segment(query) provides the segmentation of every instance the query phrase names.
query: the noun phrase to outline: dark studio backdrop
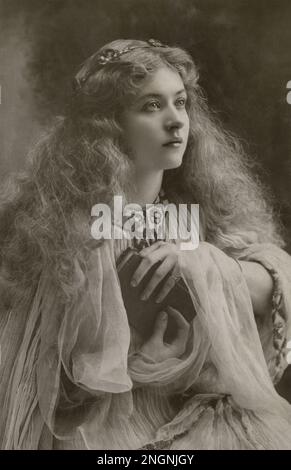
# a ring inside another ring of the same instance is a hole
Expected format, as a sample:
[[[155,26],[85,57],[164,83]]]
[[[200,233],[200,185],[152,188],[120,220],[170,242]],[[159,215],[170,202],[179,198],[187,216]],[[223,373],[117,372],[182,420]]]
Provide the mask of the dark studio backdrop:
[[[0,79],[1,93],[0,116],[0,182],[12,172],[24,168],[27,151],[42,129],[55,115],[62,114],[68,93],[71,78],[81,62],[105,43],[117,38],[158,39],[171,45],[176,44],[189,50],[199,67],[201,83],[205,90],[210,104],[227,128],[239,135],[247,151],[260,166],[258,170],[260,176],[272,188],[276,205],[286,229],[288,249],[291,253],[291,106],[287,101],[287,84],[291,79],[291,0],[21,0],[0,0]],[[285,397],[291,389],[291,375],[288,371],[279,385],[280,391]],[[288,397],[291,402],[291,391]]]

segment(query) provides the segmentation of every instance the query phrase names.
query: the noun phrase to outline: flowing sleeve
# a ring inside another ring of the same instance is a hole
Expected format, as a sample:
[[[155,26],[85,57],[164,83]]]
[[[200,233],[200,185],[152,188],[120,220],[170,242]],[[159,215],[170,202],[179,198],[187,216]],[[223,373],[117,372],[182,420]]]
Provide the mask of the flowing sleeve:
[[[235,261],[213,245],[203,242],[197,250],[181,253],[180,258],[181,272],[191,294],[194,306],[205,337],[209,339],[211,345],[208,358],[216,368],[218,378],[216,386],[222,385],[224,393],[229,393],[242,408],[257,410],[261,409],[272,410],[280,415],[285,414],[291,422],[290,408],[287,402],[279,397],[275,390],[270,377],[253,312],[251,300],[247,285],[242,273]],[[281,286],[286,316],[290,315],[290,257],[277,247],[259,245],[245,254],[244,259],[254,259],[268,262],[269,267],[276,268],[281,280]],[[285,329],[287,335],[288,324],[287,320]]]
[[[106,241],[102,246],[91,251],[86,267],[82,269],[76,262],[75,274],[79,289],[75,297],[69,302],[62,301],[57,288],[50,275],[44,270],[41,275],[37,286],[29,290],[9,307],[2,308],[0,323],[1,349],[2,355],[0,380],[1,384],[1,406],[5,412],[1,413],[1,448],[12,449],[37,449],[43,432],[48,429],[51,435],[59,439],[69,440],[75,435],[76,429],[86,422],[88,415],[94,411],[96,430],[100,432],[99,425],[118,409],[124,416],[131,411],[130,392],[132,383],[127,370],[127,357],[130,340],[130,332],[118,282],[112,245]]]
[[[127,358],[130,340],[130,332],[114,265],[114,257],[110,243],[105,242],[102,246],[91,252],[85,273],[76,267],[82,287],[80,295],[73,301],[57,311],[54,307],[54,292],[46,292],[46,301],[43,305],[41,331],[42,340],[37,370],[39,403],[42,414],[52,433],[60,438],[69,438],[74,429],[86,421],[86,414],[90,413],[93,404],[95,408],[97,422],[99,410],[100,423],[106,418],[106,414],[112,403],[112,396],[124,396],[132,389],[132,383],[127,370]]]
[[[241,259],[260,263],[268,270],[273,280],[272,308],[271,315],[266,314],[263,318],[258,319],[257,324],[260,337],[265,357],[270,375],[274,383],[277,383],[281,378],[284,371],[288,364],[286,360],[287,351],[286,346],[291,337],[291,257],[281,249],[271,244],[254,244],[244,253]]]

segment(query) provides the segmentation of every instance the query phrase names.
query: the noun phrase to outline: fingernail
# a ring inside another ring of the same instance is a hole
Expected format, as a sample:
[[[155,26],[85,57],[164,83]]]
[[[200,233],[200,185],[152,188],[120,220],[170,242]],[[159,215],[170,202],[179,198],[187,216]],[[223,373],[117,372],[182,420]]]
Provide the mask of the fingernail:
[[[137,285],[137,281],[136,280],[132,280],[131,282],[131,286],[134,287],[138,286]]]
[[[163,299],[158,297],[155,301],[156,303],[160,303],[162,300]]]
[[[148,295],[147,294],[143,294],[141,297],[141,301],[142,299],[143,301],[148,299]]]

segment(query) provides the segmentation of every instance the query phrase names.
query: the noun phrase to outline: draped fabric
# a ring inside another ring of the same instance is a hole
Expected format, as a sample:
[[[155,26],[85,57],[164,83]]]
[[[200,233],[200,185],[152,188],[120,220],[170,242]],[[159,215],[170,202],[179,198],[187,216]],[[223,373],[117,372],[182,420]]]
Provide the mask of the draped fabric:
[[[183,356],[157,363],[139,352],[141,338],[129,327],[116,271],[116,258],[132,242],[128,240],[107,241],[92,250],[85,269],[76,264],[76,273],[82,286],[81,293],[72,302],[62,303],[48,272],[44,269],[37,285],[7,306],[5,302],[1,303],[0,327],[1,362],[0,381],[0,404],[1,410],[0,437],[2,449],[136,449],[141,447],[163,449],[291,449],[291,406],[276,393],[272,380],[277,381],[286,366],[284,347],[290,331],[291,297],[291,258],[277,247],[267,244],[254,244],[241,253],[241,259],[260,262],[276,276],[276,286],[280,292],[280,321],[270,315],[260,324],[256,324],[247,285],[237,262],[215,247],[203,241],[198,250],[179,252],[180,270],[190,292],[197,314],[192,323],[186,350]],[[280,329],[281,348],[276,347],[277,334]]]

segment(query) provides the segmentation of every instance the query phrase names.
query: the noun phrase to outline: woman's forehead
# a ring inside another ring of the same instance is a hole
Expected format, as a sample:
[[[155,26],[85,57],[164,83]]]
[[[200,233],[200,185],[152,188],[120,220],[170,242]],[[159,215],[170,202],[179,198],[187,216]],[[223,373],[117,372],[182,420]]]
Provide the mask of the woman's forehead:
[[[184,84],[182,79],[178,72],[170,68],[165,66],[159,68],[150,74],[145,80],[139,91],[138,98],[148,95],[155,94],[163,94],[168,93],[174,95],[185,90]]]

